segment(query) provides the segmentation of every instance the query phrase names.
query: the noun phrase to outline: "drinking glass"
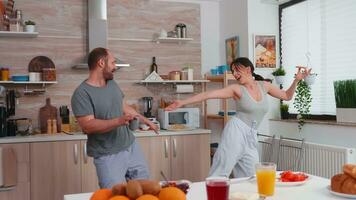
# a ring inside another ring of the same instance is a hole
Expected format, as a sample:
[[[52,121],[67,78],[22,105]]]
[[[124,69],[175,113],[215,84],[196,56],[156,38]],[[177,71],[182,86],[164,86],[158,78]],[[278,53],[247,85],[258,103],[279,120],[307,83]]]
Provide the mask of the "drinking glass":
[[[258,192],[261,198],[264,198],[269,196],[273,196],[274,192],[276,175],[276,163],[262,162],[256,164],[256,174],[257,180]]]
[[[223,177],[210,177],[206,179],[206,187],[208,200],[228,200],[229,196],[229,188],[230,182],[229,178]]]

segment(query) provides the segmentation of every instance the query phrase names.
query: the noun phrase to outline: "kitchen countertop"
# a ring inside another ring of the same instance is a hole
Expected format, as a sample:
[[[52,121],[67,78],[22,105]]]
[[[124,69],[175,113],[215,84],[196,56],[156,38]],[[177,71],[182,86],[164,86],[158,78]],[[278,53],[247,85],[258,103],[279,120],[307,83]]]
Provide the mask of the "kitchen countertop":
[[[87,135],[82,133],[83,132],[77,132],[75,133],[67,134],[63,133],[51,134],[41,134],[26,136],[22,136],[4,137],[0,138],[0,144],[17,143],[41,142],[63,141],[78,140],[83,140],[87,139]],[[193,130],[187,130],[173,131],[161,130],[159,135],[156,134],[152,131],[135,131],[134,133],[135,137],[146,137],[165,136],[184,135],[205,134],[210,134],[212,130],[206,129],[195,129]]]

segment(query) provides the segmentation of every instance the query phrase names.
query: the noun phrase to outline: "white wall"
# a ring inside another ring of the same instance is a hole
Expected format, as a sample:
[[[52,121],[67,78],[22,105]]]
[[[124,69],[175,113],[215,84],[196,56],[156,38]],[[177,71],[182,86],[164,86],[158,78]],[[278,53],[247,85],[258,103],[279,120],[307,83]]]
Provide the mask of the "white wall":
[[[300,133],[299,133],[296,122],[288,122],[270,121],[270,132],[278,136],[282,135],[287,137],[300,138],[305,138],[305,140],[309,142],[340,146],[356,148],[356,126],[344,126],[317,124],[306,123],[303,127]]]
[[[220,50],[221,43],[220,38],[220,23],[219,16],[220,0],[159,0],[157,1],[178,2],[195,3],[200,4],[201,20],[201,65],[202,63],[201,70],[202,76],[212,68],[219,65],[223,63],[221,59],[222,57]]]
[[[279,48],[278,44],[279,39],[278,35],[279,31],[278,16],[278,5],[274,4],[261,3],[261,0],[248,0],[248,45],[249,43],[248,56],[252,62],[253,61],[254,55],[253,36],[256,34],[272,34],[276,36],[277,68],[279,64],[278,60],[279,52]],[[270,106],[269,111],[262,122],[258,130],[263,133],[269,133],[269,119],[274,118],[279,118],[279,100],[270,96],[269,101]],[[263,76],[263,77],[273,79],[271,74],[274,69],[269,69],[257,68],[254,72]]]

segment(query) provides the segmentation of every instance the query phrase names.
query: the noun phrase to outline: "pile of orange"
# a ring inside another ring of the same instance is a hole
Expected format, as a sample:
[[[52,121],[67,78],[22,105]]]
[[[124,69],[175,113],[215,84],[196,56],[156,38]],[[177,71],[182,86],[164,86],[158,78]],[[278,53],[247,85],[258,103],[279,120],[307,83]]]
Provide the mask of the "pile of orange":
[[[175,187],[165,187],[167,188],[162,188],[157,198],[155,195],[145,194],[136,199],[137,200],[186,200],[186,196],[183,191]],[[93,194],[90,200],[131,200],[127,197],[122,195],[119,195],[113,196],[111,189],[100,189],[93,193]]]

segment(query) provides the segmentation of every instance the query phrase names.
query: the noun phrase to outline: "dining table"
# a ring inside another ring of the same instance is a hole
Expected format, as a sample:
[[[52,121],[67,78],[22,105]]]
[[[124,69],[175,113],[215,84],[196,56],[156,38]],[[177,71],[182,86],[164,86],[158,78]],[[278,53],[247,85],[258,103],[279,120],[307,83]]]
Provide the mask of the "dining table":
[[[346,199],[351,197],[356,199],[356,195],[351,195],[335,194],[330,191],[330,179],[325,178],[311,175],[309,175],[309,178],[301,183],[287,183],[276,181],[274,195],[265,199],[268,200],[333,200],[339,200]],[[235,193],[249,194],[250,195],[257,194],[257,183],[255,178],[240,178],[236,179],[230,179],[230,189],[229,187],[230,198]],[[187,194],[187,200],[207,200],[206,189],[205,182],[195,182],[190,185],[190,188]],[[92,193],[83,193],[77,194],[64,195],[64,200],[90,200]],[[232,197],[230,200],[234,200]]]

